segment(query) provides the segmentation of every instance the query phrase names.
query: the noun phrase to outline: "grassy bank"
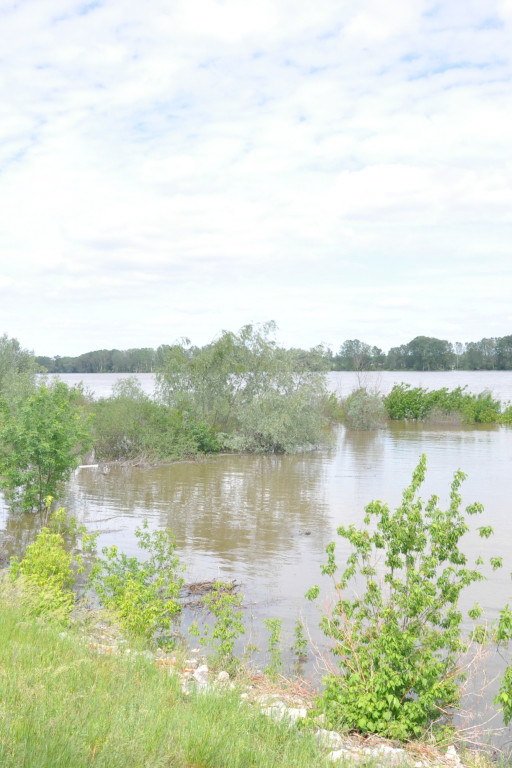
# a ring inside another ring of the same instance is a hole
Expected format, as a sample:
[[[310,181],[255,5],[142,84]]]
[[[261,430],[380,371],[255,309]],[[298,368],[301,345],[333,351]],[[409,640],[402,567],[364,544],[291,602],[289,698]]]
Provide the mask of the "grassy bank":
[[[133,768],[169,766],[177,768],[277,767],[284,766],[311,767],[328,765],[312,736],[301,734],[260,714],[258,710],[242,704],[236,691],[219,694],[212,692],[184,695],[177,679],[156,668],[154,661],[143,655],[99,656],[71,630],[29,618],[14,605],[2,598],[0,630],[0,764],[5,768],[91,768]]]

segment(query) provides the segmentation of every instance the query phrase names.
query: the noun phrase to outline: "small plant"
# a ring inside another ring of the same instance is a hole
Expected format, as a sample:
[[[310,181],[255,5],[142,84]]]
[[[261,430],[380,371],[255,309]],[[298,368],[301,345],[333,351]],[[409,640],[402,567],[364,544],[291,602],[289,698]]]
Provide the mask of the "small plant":
[[[294,643],[292,648],[299,660],[303,660],[307,658],[307,654],[308,642],[304,632],[304,625],[301,619],[297,619],[294,630]]]
[[[465,476],[460,470],[455,473],[451,488],[449,509],[439,509],[437,496],[432,496],[425,505],[418,495],[425,476],[427,458],[423,455],[413,474],[411,485],[404,490],[401,505],[393,512],[379,500],[367,505],[363,528],[339,527],[338,534],[349,542],[353,550],[340,577],[336,577],[335,543],[327,546],[328,563],[321,570],[333,579],[336,597],[334,607],[322,617],[321,627],[331,640],[340,671],[329,675],[319,704],[330,724],[404,740],[420,736],[427,729],[450,726],[448,713],[459,705],[460,695],[459,683],[463,678],[459,660],[466,648],[461,632],[462,615],[458,607],[460,593],[473,582],[483,579],[477,563],[471,568],[458,543],[469,529],[461,506],[460,486]],[[362,590],[358,596],[351,596],[348,590],[354,576]],[[466,507],[467,516],[482,512],[480,503]],[[488,527],[480,527],[480,535],[487,538],[493,531]],[[311,600],[318,596],[319,588],[315,586],[307,595]],[[499,558],[491,566],[500,567]]]
[[[182,569],[175,551],[176,546],[173,533],[169,529],[149,533],[148,524],[145,520],[142,527],[137,528],[135,532],[140,548],[149,552],[149,559],[143,562],[134,557],[129,557],[119,552],[116,546],[102,549],[104,559],[98,559],[91,572],[90,582],[104,607],[114,612],[121,625],[129,632],[151,639],[156,639],[159,644],[167,644],[169,640],[169,630],[181,607],[178,601],[179,592],[184,582],[179,574]]]
[[[212,590],[201,598],[201,603],[214,615],[214,621],[212,629],[208,624],[203,627],[203,637],[197,621],[193,623],[189,629],[189,633],[200,638],[200,642],[203,646],[210,645],[214,652],[214,658],[221,663],[232,667],[236,666],[236,660],[234,654],[235,641],[246,631],[243,621],[243,614],[240,609],[242,604],[242,596],[234,593],[232,585],[218,580],[213,585]]]
[[[282,656],[280,648],[282,627],[283,621],[277,618],[264,619],[264,623],[270,634],[268,646],[268,652],[271,659],[270,663],[264,670],[267,675],[273,679],[277,678],[283,666],[282,660]]]

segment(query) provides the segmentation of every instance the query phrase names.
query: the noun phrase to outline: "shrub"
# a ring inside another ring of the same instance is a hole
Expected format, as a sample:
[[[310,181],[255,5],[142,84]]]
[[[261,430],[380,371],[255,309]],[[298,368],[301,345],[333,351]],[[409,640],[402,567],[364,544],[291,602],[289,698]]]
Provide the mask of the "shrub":
[[[378,393],[370,392],[363,387],[351,393],[347,398],[345,402],[345,418],[347,426],[352,429],[357,430],[371,430],[381,426],[385,419],[386,413],[381,397]]]
[[[78,573],[84,570],[84,559],[87,554],[94,552],[96,537],[87,533],[85,527],[78,526],[76,519],[68,517],[64,508],[59,508],[49,517],[49,526],[42,528],[35,541],[27,547],[24,556],[20,562],[15,556],[11,559],[9,574],[12,580],[20,589],[21,601],[31,614],[62,619],[67,619],[74,605],[75,597],[72,590]],[[46,501],[48,511],[53,500],[49,496]]]
[[[388,395],[384,397],[384,402],[389,418],[396,420],[422,420],[433,413],[440,415],[447,414],[460,413],[465,423],[494,423],[503,420],[500,401],[494,399],[489,391],[485,391],[476,395],[466,391],[466,387],[458,387],[450,391],[446,388],[435,390],[426,390],[420,387],[413,388],[408,384],[396,384]]]
[[[364,528],[340,527],[337,533],[350,543],[352,550],[341,577],[336,579],[335,542],[327,546],[328,562],[321,570],[333,579],[336,597],[333,610],[322,617],[321,627],[334,644],[332,649],[340,668],[340,673],[328,675],[319,705],[331,724],[398,739],[417,737],[426,729],[441,723],[447,711],[459,705],[461,672],[458,659],[467,646],[461,637],[462,616],[458,608],[459,593],[473,582],[483,578],[477,564],[470,568],[458,542],[468,530],[466,516],[481,512],[482,506],[474,503],[461,512],[460,485],[465,476],[460,470],[455,473],[451,488],[449,509],[439,509],[437,496],[432,496],[425,505],[418,495],[425,476],[426,458],[422,456],[409,487],[404,490],[401,505],[393,512],[380,501],[371,502],[365,509]],[[349,597],[348,588],[353,577],[363,589],[360,597]],[[307,595],[311,600],[318,596],[320,590],[316,586]],[[490,536],[491,528],[480,528],[481,536]]]
[[[213,430],[203,422],[194,419],[164,404],[154,401],[144,393],[136,379],[129,378],[114,385],[112,397],[100,399],[94,406],[96,414],[95,427],[95,448],[97,459],[104,461],[131,459],[144,456],[151,460],[161,460],[179,458],[189,455],[219,451],[219,443]]]
[[[169,630],[181,607],[178,601],[179,592],[184,582],[179,574],[182,569],[175,553],[175,541],[172,531],[168,530],[149,532],[147,520],[141,528],[137,528],[135,532],[139,547],[149,552],[149,559],[143,562],[119,552],[116,546],[102,549],[104,559],[99,558],[92,569],[90,583],[96,592],[102,605],[113,612],[121,625],[129,632],[151,639],[155,638],[159,644],[167,644],[169,640]]]
[[[67,386],[64,382],[56,381],[50,384],[42,383],[24,400],[0,400],[0,487],[5,488],[7,502],[24,510],[36,509],[43,512],[46,496],[55,496],[64,481],[68,480],[72,472],[79,464],[80,455],[85,453],[91,446],[90,426],[91,418],[85,409],[83,392],[80,388]]]
[[[512,424],[512,405],[508,405],[501,414],[500,421],[505,424]]]
[[[270,454],[291,453],[321,443],[323,439],[323,429],[326,423],[321,413],[321,397],[315,388],[303,384],[300,388],[294,391],[283,392],[276,389],[269,389],[241,406],[237,412],[238,417],[237,426],[233,432],[233,436],[227,439],[226,444],[236,450]]]
[[[245,631],[243,620],[243,614],[241,610],[242,596],[233,592],[233,585],[222,581],[216,581],[210,591],[201,598],[201,602],[214,617],[213,627],[205,624],[201,635],[201,630],[195,621],[189,629],[189,633],[200,638],[200,642],[203,646],[210,645],[214,652],[213,660],[233,668],[238,665],[234,655],[235,642]]]

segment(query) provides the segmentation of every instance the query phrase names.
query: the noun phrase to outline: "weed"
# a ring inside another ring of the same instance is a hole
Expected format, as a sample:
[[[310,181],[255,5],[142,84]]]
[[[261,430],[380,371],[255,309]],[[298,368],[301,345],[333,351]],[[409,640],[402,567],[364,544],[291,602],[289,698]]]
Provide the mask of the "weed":
[[[270,663],[264,670],[267,675],[272,679],[276,679],[283,666],[282,660],[282,656],[280,648],[282,627],[283,621],[277,618],[269,618],[264,619],[264,623],[270,634],[268,646],[268,652],[270,656]]]

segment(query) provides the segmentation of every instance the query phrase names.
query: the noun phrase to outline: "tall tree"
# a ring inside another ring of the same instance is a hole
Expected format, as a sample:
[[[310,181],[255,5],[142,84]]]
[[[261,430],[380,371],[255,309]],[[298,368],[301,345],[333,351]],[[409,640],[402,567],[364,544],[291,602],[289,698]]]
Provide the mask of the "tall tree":
[[[442,340],[433,337],[419,336],[407,344],[407,367],[414,370],[432,371],[441,370],[449,370],[454,365],[454,355],[452,347],[448,341]]]

